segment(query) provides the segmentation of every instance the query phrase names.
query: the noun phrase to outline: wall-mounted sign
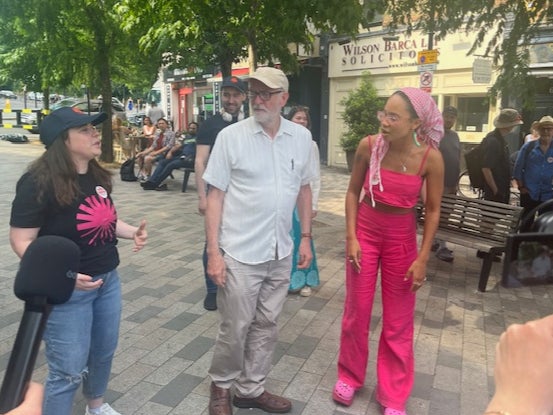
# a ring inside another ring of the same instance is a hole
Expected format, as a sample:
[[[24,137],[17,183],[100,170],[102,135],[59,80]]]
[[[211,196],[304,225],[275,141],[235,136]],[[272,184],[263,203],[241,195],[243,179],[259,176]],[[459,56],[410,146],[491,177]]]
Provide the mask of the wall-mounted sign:
[[[438,62],[438,57],[439,53],[437,49],[433,49],[431,50],[423,50],[418,52],[417,55],[417,65],[433,64]]]
[[[433,73],[428,71],[427,71],[420,73],[420,87],[432,87],[433,83]]]
[[[492,63],[490,59],[476,58],[474,61],[472,71],[472,79],[474,83],[488,83],[491,81],[492,71]]]

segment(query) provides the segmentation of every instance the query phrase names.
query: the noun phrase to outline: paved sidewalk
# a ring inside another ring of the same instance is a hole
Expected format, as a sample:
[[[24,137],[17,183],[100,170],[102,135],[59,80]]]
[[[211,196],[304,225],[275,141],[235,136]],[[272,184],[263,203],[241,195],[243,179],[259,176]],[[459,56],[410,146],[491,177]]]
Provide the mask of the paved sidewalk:
[[[168,192],[143,191],[137,183],[121,182],[116,174],[114,198],[120,217],[133,224],[146,217],[150,237],[148,245],[141,253],[132,254],[130,241],[121,241],[120,246],[124,304],[119,346],[106,399],[123,415],[193,415],[207,414],[209,380],[206,375],[217,330],[218,314],[203,310],[204,285],[201,258],[204,240],[202,217],[197,214],[197,197],[192,177],[188,193],[180,193],[182,172],[178,172]],[[431,258],[428,269],[428,282],[417,294],[416,331],[416,382],[407,408],[410,415],[474,415],[482,412],[493,389],[493,362],[497,338],[508,324],[540,317],[552,312],[553,288],[549,286],[508,290],[498,287],[500,264],[494,264],[486,294],[475,291],[481,263],[472,249],[451,245],[456,259],[450,264]],[[322,282],[309,299],[290,294],[281,317],[279,341],[267,387],[270,391],[283,394],[293,401],[293,415],[381,414],[374,397],[376,350],[381,321],[381,303],[377,295],[371,330],[371,352],[366,384],[350,408],[335,405],[330,397],[336,374],[336,360],[344,292],[344,196],[349,176],[342,170],[323,167],[321,201],[313,229]],[[0,141],[0,218],[4,235],[0,239],[0,302],[2,309],[0,320],[0,373],[3,377],[22,311],[22,303],[13,295],[12,286],[19,262],[8,243],[8,220],[16,182],[28,163],[42,152],[42,147],[36,143],[23,145]],[[46,375],[45,359],[41,352],[33,378],[41,382]],[[79,392],[73,414],[84,414],[84,403]],[[259,410],[234,409],[235,415],[262,414]]]

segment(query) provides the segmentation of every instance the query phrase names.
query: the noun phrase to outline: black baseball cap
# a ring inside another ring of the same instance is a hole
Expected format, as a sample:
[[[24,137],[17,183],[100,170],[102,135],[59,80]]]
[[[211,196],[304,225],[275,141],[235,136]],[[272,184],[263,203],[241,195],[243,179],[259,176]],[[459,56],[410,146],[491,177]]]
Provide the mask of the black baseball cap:
[[[229,77],[225,77],[223,80],[221,88],[230,87],[234,88],[241,92],[241,93],[245,94],[247,89],[246,84],[239,78],[235,76],[231,76]]]
[[[102,112],[97,114],[91,115],[83,113],[80,109],[71,107],[63,107],[54,111],[43,119],[39,127],[39,133],[41,142],[48,148],[63,132],[71,128],[79,127],[87,124],[98,125],[107,119],[107,114]]]

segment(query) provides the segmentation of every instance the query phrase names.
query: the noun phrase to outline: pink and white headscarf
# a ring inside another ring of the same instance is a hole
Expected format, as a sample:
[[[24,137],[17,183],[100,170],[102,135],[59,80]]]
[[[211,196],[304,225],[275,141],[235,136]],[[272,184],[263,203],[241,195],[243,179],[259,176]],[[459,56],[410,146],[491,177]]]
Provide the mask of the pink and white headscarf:
[[[421,122],[420,126],[416,130],[418,140],[431,146],[437,148],[444,134],[443,119],[442,115],[438,109],[434,100],[429,94],[417,88],[407,87],[399,90],[407,96],[417,115]],[[379,132],[372,150],[369,168],[369,191],[371,195],[371,199],[374,206],[374,200],[372,193],[372,186],[378,184],[381,192],[384,190],[381,182],[380,170],[381,162],[389,148],[389,144]]]

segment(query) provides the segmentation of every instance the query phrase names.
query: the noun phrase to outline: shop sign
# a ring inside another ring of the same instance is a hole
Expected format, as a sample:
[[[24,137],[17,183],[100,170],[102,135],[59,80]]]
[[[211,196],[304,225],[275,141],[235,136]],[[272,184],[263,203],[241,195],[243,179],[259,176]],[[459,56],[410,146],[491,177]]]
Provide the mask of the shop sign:
[[[416,66],[417,49],[427,46],[425,38],[417,38],[412,38],[395,41],[384,41],[380,38],[372,38],[357,42],[350,42],[343,44],[339,44],[334,47],[340,48],[341,54],[340,61],[342,70],[347,71],[363,69],[370,69],[371,71],[387,69],[408,69]]]
[[[490,59],[476,58],[474,61],[472,71],[472,79],[474,83],[483,83],[487,84],[491,81],[492,71],[492,63]]]

